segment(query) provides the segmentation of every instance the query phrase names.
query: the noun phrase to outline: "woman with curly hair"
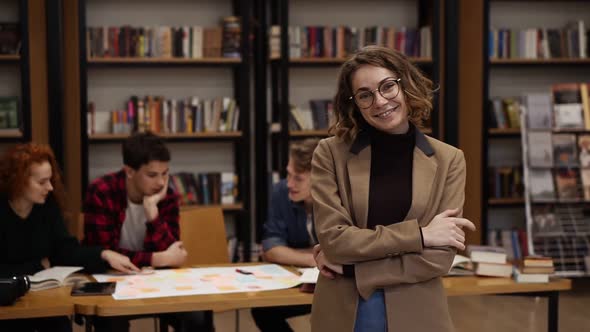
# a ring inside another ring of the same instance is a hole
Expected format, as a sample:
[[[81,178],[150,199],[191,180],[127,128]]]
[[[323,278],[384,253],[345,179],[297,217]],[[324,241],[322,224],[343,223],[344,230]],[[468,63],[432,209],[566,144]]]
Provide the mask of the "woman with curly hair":
[[[464,202],[465,160],[462,151],[423,134],[420,129],[432,110],[433,87],[431,82],[401,52],[370,45],[360,50],[343,64],[340,71],[334,105],[336,122],[330,130],[335,136],[322,140],[314,153],[311,173],[312,193],[316,231],[320,245],[314,248],[316,262],[322,273],[316,285],[312,309],[312,331],[451,331],[452,327],[441,277],[449,271],[456,249],[464,249],[464,228],[475,229],[473,223],[461,217]]]
[[[104,250],[100,247],[81,247],[76,238],[67,233],[62,214],[64,203],[64,193],[61,179],[53,152],[48,146],[32,143],[16,145],[7,151],[0,162],[0,253],[0,277],[7,277],[32,274],[56,265],[83,266],[87,272],[104,272],[109,266],[117,270],[126,272],[139,271],[127,257],[110,250]],[[31,319],[0,321],[0,331],[71,331],[71,323],[67,317]]]

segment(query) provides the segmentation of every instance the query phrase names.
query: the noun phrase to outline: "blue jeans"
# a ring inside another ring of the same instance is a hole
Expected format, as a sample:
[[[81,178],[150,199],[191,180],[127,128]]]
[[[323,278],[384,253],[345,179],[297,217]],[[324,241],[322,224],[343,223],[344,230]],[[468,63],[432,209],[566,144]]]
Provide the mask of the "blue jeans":
[[[356,322],[355,323],[354,332],[386,332],[387,328],[386,309],[385,304],[384,293],[382,289],[378,289],[366,301],[361,297],[359,295],[359,300],[357,308]]]

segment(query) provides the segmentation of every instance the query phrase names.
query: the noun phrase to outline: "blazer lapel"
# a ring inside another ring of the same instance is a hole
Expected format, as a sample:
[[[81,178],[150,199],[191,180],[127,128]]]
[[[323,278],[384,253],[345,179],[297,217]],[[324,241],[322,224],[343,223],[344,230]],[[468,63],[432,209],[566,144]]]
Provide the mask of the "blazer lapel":
[[[417,146],[414,149],[413,158],[412,203],[405,220],[418,219],[421,217],[426,209],[433,187],[434,181],[438,167],[438,165],[434,159],[428,156]]]
[[[351,158],[348,160],[347,165],[351,190],[352,203],[354,218],[357,227],[362,228],[366,228],[367,222],[369,198],[370,169],[371,153],[371,147],[368,145],[356,154],[352,154]]]

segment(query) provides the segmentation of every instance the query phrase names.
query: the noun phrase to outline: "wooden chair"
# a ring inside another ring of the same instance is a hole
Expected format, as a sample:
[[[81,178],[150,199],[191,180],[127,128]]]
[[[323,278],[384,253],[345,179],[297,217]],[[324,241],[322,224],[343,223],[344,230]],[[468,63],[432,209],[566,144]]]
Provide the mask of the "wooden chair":
[[[198,207],[198,208],[183,210],[180,213],[180,238],[184,246],[188,253],[188,257],[185,265],[189,266],[207,264],[228,263],[230,262],[228,253],[225,227],[223,214],[221,207]]]
[[[199,207],[183,210],[179,213],[180,233],[180,239],[183,243],[184,248],[187,250],[188,256],[184,265],[188,267],[196,265],[209,264],[226,263],[230,263],[227,247],[227,243],[223,213],[221,207]],[[164,319],[160,319],[159,331],[167,331],[168,322]],[[213,311],[206,311],[207,319],[213,321]]]

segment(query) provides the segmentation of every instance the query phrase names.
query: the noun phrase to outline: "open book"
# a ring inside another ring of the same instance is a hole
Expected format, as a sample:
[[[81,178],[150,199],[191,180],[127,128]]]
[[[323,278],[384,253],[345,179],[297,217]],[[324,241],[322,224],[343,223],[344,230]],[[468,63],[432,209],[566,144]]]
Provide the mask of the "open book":
[[[35,291],[65,286],[73,285],[79,283],[84,283],[89,281],[88,276],[81,274],[75,274],[75,272],[82,270],[84,267],[56,266],[41,271],[29,277],[31,284],[30,291]]]
[[[456,254],[453,261],[450,271],[448,273],[449,276],[473,275],[475,274],[474,266],[471,260],[467,257],[460,255]]]

